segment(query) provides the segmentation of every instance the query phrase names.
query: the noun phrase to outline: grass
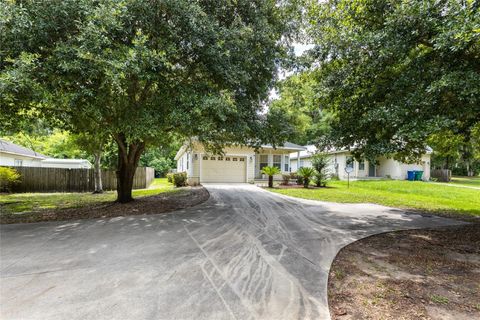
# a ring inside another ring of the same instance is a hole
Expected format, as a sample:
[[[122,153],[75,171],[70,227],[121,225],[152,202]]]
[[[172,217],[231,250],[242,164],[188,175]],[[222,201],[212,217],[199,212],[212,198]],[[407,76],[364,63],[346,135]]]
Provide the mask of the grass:
[[[454,188],[439,184],[417,181],[379,180],[372,180],[368,181],[356,181],[350,182],[350,188],[347,188],[347,182],[343,181],[332,181],[328,184],[328,188],[314,189],[305,189],[301,188],[295,189],[269,189],[267,190],[286,195],[301,198],[333,202],[350,203],[374,203],[394,207],[432,212],[449,213],[471,216],[480,216],[480,190],[464,188]]]
[[[72,208],[105,203],[114,201],[116,198],[116,191],[108,191],[101,194],[83,193],[21,193],[0,195],[0,213],[22,213],[50,209],[61,209]],[[162,193],[175,191],[172,184],[168,183],[166,178],[157,178],[152,183],[148,189],[143,189],[133,190],[133,197],[142,197],[154,195]]]
[[[476,187],[480,187],[480,177],[473,177],[457,176],[453,176],[450,182],[450,183],[458,185]]]

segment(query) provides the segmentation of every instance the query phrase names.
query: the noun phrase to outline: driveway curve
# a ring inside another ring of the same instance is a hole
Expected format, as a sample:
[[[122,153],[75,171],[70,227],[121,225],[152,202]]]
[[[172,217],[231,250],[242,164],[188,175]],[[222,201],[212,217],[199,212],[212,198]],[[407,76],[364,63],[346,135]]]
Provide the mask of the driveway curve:
[[[210,199],[202,205],[167,214],[103,219],[9,225],[0,226],[0,319],[277,319],[328,319],[327,292],[328,271],[335,256],[342,247],[363,237],[394,230],[454,225],[461,222],[433,216],[424,216],[406,213],[400,210],[371,204],[336,204],[297,199],[281,196],[248,184],[230,185],[212,184],[206,186],[211,194]]]

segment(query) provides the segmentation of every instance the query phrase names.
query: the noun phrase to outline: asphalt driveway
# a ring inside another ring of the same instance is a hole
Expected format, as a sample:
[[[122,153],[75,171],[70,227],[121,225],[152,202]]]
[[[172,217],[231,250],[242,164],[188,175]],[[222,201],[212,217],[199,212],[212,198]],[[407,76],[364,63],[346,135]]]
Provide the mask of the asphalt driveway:
[[[331,204],[289,198],[268,192],[251,185],[206,185],[212,197],[202,205],[168,214],[76,221],[11,225],[1,225],[0,231],[0,319],[277,319],[328,319],[328,312],[326,291],[329,267],[337,252],[345,245],[363,237],[391,230],[443,226],[460,223],[437,217],[426,217],[376,205],[354,204]]]

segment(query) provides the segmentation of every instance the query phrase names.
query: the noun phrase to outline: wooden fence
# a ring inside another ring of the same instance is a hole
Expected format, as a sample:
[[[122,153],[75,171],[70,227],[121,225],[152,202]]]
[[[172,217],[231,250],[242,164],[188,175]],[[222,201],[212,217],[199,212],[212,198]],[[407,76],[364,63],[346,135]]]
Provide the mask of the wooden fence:
[[[431,171],[431,177],[434,178],[438,179],[438,181],[443,182],[449,182],[451,179],[451,170],[445,169],[435,169]]]
[[[77,169],[55,168],[29,167],[12,167],[20,173],[21,177],[21,182],[13,186],[12,191],[15,192],[90,192],[94,190],[94,169]],[[133,189],[139,189],[146,188],[150,185],[154,178],[154,169],[149,167],[138,167],[134,176]],[[113,170],[102,170],[102,182],[104,190],[116,190],[117,184],[116,172]]]

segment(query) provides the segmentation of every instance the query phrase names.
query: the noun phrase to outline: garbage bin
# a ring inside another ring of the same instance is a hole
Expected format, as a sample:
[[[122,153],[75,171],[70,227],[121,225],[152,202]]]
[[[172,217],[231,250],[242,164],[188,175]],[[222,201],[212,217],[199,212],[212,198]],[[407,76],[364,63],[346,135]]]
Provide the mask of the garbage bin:
[[[414,181],[415,179],[415,171],[407,171],[407,179],[410,181]]]
[[[422,180],[423,172],[424,171],[414,171],[415,180],[417,181],[421,181]]]

